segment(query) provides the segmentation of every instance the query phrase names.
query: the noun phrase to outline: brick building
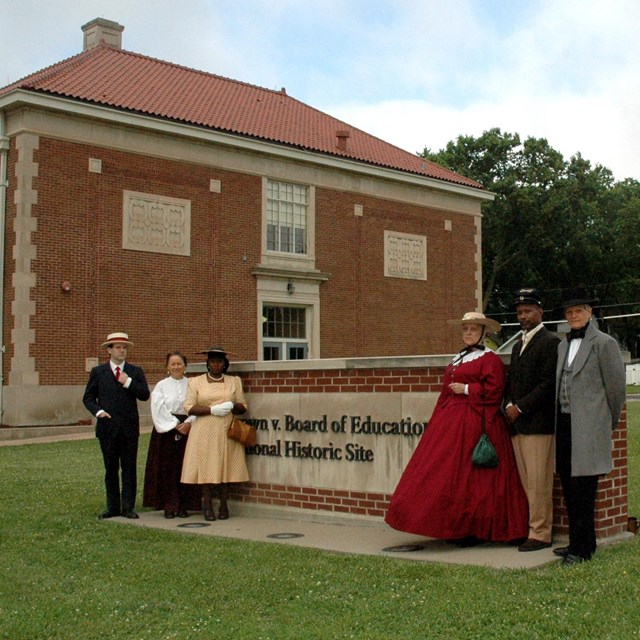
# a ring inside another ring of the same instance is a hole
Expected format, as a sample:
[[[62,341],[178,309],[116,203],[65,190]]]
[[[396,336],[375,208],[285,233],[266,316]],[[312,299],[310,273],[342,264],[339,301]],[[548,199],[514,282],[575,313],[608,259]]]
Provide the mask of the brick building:
[[[481,203],[493,197],[475,182],[400,149],[288,96],[285,90],[272,91],[122,50],[122,25],[99,18],[84,26],[84,51],[0,90],[0,221],[2,252],[2,423],[6,425],[67,424],[88,417],[79,401],[88,370],[105,356],[100,345],[109,331],[126,330],[136,344],[129,357],[144,367],[152,384],[163,375],[163,356],[169,349],[180,348],[191,358],[206,345],[223,344],[243,361],[310,359],[448,353],[458,348],[459,337],[444,321],[479,306],[481,287]]]

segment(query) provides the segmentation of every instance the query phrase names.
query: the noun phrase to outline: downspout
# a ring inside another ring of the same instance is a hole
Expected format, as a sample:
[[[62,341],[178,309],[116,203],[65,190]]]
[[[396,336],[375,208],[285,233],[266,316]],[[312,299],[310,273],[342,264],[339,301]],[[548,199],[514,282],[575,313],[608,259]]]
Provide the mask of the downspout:
[[[4,111],[0,110],[0,425],[2,422],[2,417],[4,413],[3,402],[3,393],[4,381],[3,372],[5,347],[3,339],[4,333],[4,273],[6,208],[7,200],[8,181],[7,177],[8,167],[8,154],[10,146],[10,140],[6,133],[6,128],[5,115]]]

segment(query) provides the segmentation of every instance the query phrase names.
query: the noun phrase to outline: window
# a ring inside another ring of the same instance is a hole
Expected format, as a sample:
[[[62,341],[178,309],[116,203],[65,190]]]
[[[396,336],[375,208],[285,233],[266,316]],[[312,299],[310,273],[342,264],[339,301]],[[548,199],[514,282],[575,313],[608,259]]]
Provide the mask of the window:
[[[308,355],[307,324],[307,316],[305,307],[289,307],[264,304],[263,309],[263,360],[295,360],[306,359]]]
[[[309,190],[306,186],[268,180],[267,185],[267,250],[285,253],[298,254],[307,254],[307,215],[309,199]]]

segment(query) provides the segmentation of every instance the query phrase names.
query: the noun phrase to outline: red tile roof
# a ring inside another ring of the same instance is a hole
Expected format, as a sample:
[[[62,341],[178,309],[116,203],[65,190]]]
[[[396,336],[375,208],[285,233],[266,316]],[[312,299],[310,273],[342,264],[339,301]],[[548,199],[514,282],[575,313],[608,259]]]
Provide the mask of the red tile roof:
[[[0,90],[0,96],[19,89],[45,93],[185,123],[353,160],[481,189],[481,185],[472,180],[401,149],[288,96],[284,91],[269,90],[101,44],[95,47],[28,76]],[[349,131],[346,149],[338,148],[337,131]]]

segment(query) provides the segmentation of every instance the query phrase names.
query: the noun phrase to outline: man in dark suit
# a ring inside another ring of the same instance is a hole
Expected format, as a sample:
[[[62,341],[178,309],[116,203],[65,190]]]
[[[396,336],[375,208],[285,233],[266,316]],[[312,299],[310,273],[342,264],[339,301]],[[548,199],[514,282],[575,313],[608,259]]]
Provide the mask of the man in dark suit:
[[[515,307],[522,331],[522,336],[512,351],[505,405],[505,412],[510,425],[513,446],[520,478],[529,503],[529,531],[527,540],[518,547],[519,551],[534,551],[550,547],[552,542],[553,508],[553,458],[555,407],[554,396],[558,338],[542,325],[543,311],[538,290],[531,288],[522,288],[516,292]]]
[[[615,339],[597,328],[597,322],[592,317],[593,299],[585,288],[580,287],[563,292],[564,315],[570,328],[567,338],[559,343],[556,381],[556,394],[558,410],[556,436],[556,469],[560,477],[569,521],[569,546],[553,549],[556,555],[563,557],[563,564],[571,565],[591,559],[596,550],[595,507],[599,477],[610,472],[613,466],[612,455],[612,431],[617,427],[626,399],[626,375],[621,351]]]
[[[138,400],[145,401],[151,396],[143,370],[125,361],[128,347],[133,345],[125,332],[110,333],[102,346],[106,348],[110,358],[109,362],[92,368],[82,401],[88,411],[97,418],[96,430],[104,460],[107,508],[98,518],[103,519],[121,515],[131,519],[138,519],[138,514],[134,511],[137,485],[137,457],[139,430]],[[122,493],[120,493],[119,469],[122,473]]]

